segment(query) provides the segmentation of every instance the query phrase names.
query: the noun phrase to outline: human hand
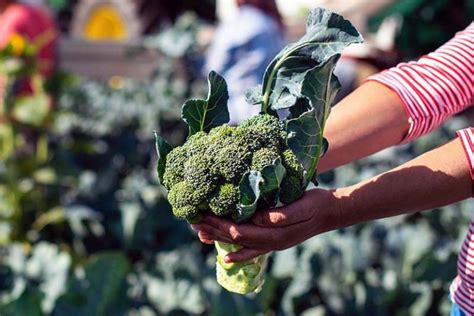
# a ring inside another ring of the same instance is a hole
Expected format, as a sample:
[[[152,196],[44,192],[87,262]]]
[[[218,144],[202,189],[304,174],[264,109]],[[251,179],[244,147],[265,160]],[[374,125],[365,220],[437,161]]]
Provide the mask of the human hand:
[[[207,215],[197,224],[192,225],[193,229],[197,231],[200,239],[203,243],[213,244],[214,240],[243,246],[241,250],[227,255],[224,259],[227,263],[245,261],[274,250],[281,250],[289,248],[323,232],[336,228],[334,224],[338,213],[338,198],[332,190],[314,189],[306,192],[302,198],[291,204],[281,207],[257,212],[248,223],[236,224],[229,220],[212,215]]]

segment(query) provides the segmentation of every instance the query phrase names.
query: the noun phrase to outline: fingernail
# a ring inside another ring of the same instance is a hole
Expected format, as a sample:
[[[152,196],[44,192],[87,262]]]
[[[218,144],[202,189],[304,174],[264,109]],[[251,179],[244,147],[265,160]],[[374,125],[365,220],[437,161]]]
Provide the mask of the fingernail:
[[[227,263],[231,263],[232,262],[230,257],[229,256],[225,256],[224,258],[224,262]]]

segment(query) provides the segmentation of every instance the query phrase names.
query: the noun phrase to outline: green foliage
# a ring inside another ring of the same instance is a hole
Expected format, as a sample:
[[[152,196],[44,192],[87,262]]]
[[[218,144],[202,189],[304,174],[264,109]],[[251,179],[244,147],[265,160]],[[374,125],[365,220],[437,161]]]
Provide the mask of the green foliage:
[[[203,131],[208,132],[213,128],[229,122],[229,113],[227,107],[228,94],[226,81],[216,72],[210,71],[208,78],[209,87],[208,98],[205,100],[188,100],[183,106],[182,113],[182,117],[189,127],[189,134],[192,135],[199,131]]]
[[[166,158],[172,149],[172,147],[161,137],[155,132],[156,145],[158,158],[157,167],[157,171],[159,179],[161,183],[164,183],[164,175],[166,164]],[[172,185],[168,186],[166,187],[171,187]]]
[[[91,257],[79,274],[70,280],[65,293],[57,300],[53,315],[117,315],[127,308],[129,304],[126,293],[126,277],[130,269],[130,264],[123,254],[119,253],[102,253],[99,255]]]
[[[447,295],[450,283],[456,274],[456,259],[471,216],[472,200],[420,214],[392,218],[368,223],[321,235],[293,248],[269,255],[266,280],[260,293],[246,296],[230,293],[216,283],[214,248],[199,243],[185,222],[176,220],[154,173],[157,164],[151,132],[154,128],[174,146],[183,143],[187,129],[180,121],[180,105],[192,91],[205,91],[205,82],[188,82],[162,69],[152,83],[146,84],[125,80],[123,88],[118,90],[100,82],[80,82],[58,93],[58,101],[50,117],[55,119],[45,126],[28,128],[18,125],[14,154],[0,161],[0,315],[55,315],[87,313],[92,315],[104,312],[108,315],[228,315],[230,310],[235,315],[443,315],[449,314],[450,304]],[[331,188],[353,184],[394,167],[450,140],[457,129],[471,125],[464,117],[458,116],[432,134],[412,144],[397,147],[318,176],[321,186]],[[224,125],[209,132],[208,136],[224,140],[233,135],[234,128]],[[38,149],[38,131],[47,133],[47,152]],[[280,160],[288,176],[292,162],[284,151]],[[0,131],[12,125],[0,123]]]
[[[314,98],[318,96],[325,100],[325,93],[316,93],[310,94],[305,91],[308,85],[315,90],[327,91],[326,86],[331,80],[333,67],[336,65],[334,60],[344,48],[352,43],[362,43],[362,37],[350,22],[346,20],[341,16],[321,8],[311,10],[307,21],[306,34],[297,42],[290,44],[281,51],[269,65],[264,76],[261,95],[262,110],[271,109],[275,110],[293,107],[300,97]],[[320,68],[325,65],[329,69],[325,71],[319,84],[315,85],[314,81],[314,72],[318,73]],[[330,93],[336,93],[330,89]],[[326,64],[329,60],[333,61]]]

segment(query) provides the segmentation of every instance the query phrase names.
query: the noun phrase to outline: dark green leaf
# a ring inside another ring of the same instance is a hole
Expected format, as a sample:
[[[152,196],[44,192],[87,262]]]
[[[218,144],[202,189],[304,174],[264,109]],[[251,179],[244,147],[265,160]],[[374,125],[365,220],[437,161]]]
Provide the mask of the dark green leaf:
[[[306,34],[298,41],[289,45],[278,54],[268,67],[264,76],[262,95],[262,109],[264,113],[270,108],[275,110],[292,107],[296,102],[298,98],[304,95],[302,92],[306,74],[335,56],[339,56],[340,52],[349,44],[362,42],[362,37],[352,25],[352,24],[341,16],[321,8],[312,10],[308,18]],[[324,85],[322,89],[327,88]],[[329,72],[326,76],[330,76]]]
[[[338,59],[339,55],[334,55],[324,63],[314,68],[307,72],[302,84],[301,92],[304,98],[297,102],[311,109],[298,117],[290,120],[286,123],[289,135],[288,144],[304,167],[306,171],[305,178],[307,182],[312,181],[315,183],[316,168],[320,157],[324,154],[327,149],[329,144],[323,137],[323,133],[325,122],[330,112],[331,105],[340,87],[338,80],[332,73]],[[292,115],[302,112],[298,108],[305,108],[299,104],[292,113]]]
[[[189,100],[183,105],[182,112],[182,119],[188,124],[189,130],[189,135],[192,135],[199,131],[203,131],[208,132],[213,128],[228,123],[229,121],[229,112],[227,106],[228,94],[227,85],[223,77],[213,71],[209,72],[208,81],[209,87],[208,98],[205,100]]]
[[[130,269],[129,263],[123,254],[117,253],[104,253],[94,257],[84,266],[84,278],[73,279],[68,286],[65,294],[58,299],[53,315],[112,315],[122,314],[119,311],[125,310],[127,302],[126,293],[126,276]]]
[[[266,198],[276,199],[278,195],[278,191],[281,183],[286,173],[285,169],[282,165],[279,159],[274,162],[274,163],[263,168],[261,172],[255,171],[251,171],[245,174],[240,183],[239,189],[240,191],[240,204],[238,210],[238,216],[234,219],[238,222],[243,222],[252,217],[257,208],[257,203],[260,198]],[[269,203],[273,205],[276,204],[276,200]]]
[[[322,136],[318,121],[313,110],[300,116],[299,118],[290,120],[287,123],[287,128],[289,136],[288,140],[288,144],[290,148],[295,154],[305,169],[306,171],[305,178],[307,182],[311,181],[316,171],[316,167],[320,156]]]
[[[166,157],[171,150],[173,149],[171,145],[170,145],[160,136],[155,131],[154,133],[156,141],[156,148],[158,157],[157,166],[157,171],[160,183],[161,182],[162,183],[165,170],[166,161]]]
[[[273,200],[268,202],[271,206],[276,205],[277,201],[278,192],[282,181],[286,173],[285,169],[281,163],[280,158],[274,162],[274,163],[263,168],[261,172],[263,179],[263,183],[260,184],[260,188],[261,194],[265,199],[271,199]]]
[[[0,305],[0,315],[7,316],[17,316],[22,315],[35,316],[39,316],[43,315],[41,308],[41,302],[42,296],[40,291],[36,288],[27,288],[21,295],[19,298],[9,303],[4,305]]]

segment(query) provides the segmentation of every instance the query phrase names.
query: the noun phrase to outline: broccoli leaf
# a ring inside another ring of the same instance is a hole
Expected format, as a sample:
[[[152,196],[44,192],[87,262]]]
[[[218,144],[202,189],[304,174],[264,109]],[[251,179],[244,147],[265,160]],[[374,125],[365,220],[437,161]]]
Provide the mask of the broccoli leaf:
[[[261,103],[262,101],[262,85],[257,85],[259,86],[256,86],[247,90],[245,94],[246,100],[246,102],[252,105],[256,105]]]
[[[267,200],[270,205],[274,206],[278,201],[278,194],[281,183],[283,179],[286,174],[286,170],[283,166],[280,159],[277,159],[273,164],[264,167],[261,172],[263,179],[263,183],[260,184],[261,195]]]
[[[302,91],[307,74],[320,65],[323,64],[334,56],[338,56],[343,49],[350,44],[362,42],[362,37],[352,25],[352,24],[341,16],[321,8],[313,9],[308,17],[306,34],[298,41],[287,46],[280,52],[270,64],[265,72],[262,89],[262,112],[266,112],[271,109],[275,110],[292,107],[296,103],[297,99],[305,95]],[[332,69],[328,68],[327,77],[331,77]],[[255,98],[249,98],[256,104]],[[251,93],[252,97],[257,94]],[[322,89],[327,88],[324,85]]]
[[[163,176],[165,171],[166,159],[167,156],[169,152],[173,149],[171,145],[170,145],[160,136],[154,130],[154,133],[156,141],[156,148],[158,157],[157,166],[157,171],[160,183],[163,183]]]
[[[213,71],[211,71],[208,76],[209,92],[206,100],[189,100],[184,103],[182,110],[182,119],[188,124],[189,130],[189,136],[201,131],[209,132],[213,128],[228,123],[230,119],[227,103],[229,96],[226,82],[223,77]]]
[[[315,178],[317,165],[320,157],[325,153],[328,147],[328,142],[323,137],[323,133],[325,122],[330,112],[331,105],[336,95],[340,88],[339,82],[332,72],[339,57],[338,55],[334,55],[324,63],[307,72],[302,83],[301,91],[303,98],[298,99],[297,105],[294,110],[290,109],[291,116],[299,116],[287,122],[287,130],[289,134],[288,144],[306,170],[305,178],[307,183],[311,181],[316,184]],[[304,108],[310,110],[301,114]]]
[[[286,171],[279,158],[272,164],[264,167],[261,172],[259,171],[251,171],[245,174],[242,179],[239,186],[240,196],[240,202],[237,215],[234,219],[237,223],[244,222],[253,216],[257,208],[257,203],[260,198],[271,197],[269,198],[277,199],[279,187],[286,173]],[[276,199],[275,202],[271,204],[276,204]]]
[[[257,208],[257,203],[260,196],[260,185],[263,181],[262,174],[258,171],[250,171],[245,174],[242,179],[239,186],[240,196],[240,202],[238,207],[237,214],[234,219],[238,223],[243,222],[248,219],[252,217]]]

